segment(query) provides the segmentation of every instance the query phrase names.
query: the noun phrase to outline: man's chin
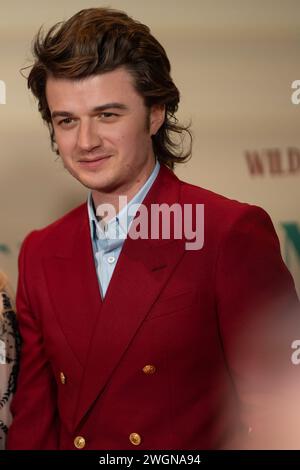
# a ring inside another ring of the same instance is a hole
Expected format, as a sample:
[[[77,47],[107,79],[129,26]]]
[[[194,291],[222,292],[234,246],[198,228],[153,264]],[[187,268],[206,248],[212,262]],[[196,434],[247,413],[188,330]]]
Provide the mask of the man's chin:
[[[88,189],[92,191],[104,193],[111,193],[115,191],[118,186],[119,185],[115,183],[117,182],[110,182],[107,178],[106,181],[94,181],[87,178],[79,178],[78,176],[77,180],[84,186]]]
[[[104,177],[102,182],[99,178],[93,178],[92,175],[85,175],[72,171],[69,170],[70,174],[81,184],[88,189],[91,190],[105,191],[106,186],[111,186],[108,184],[108,178],[104,179]]]

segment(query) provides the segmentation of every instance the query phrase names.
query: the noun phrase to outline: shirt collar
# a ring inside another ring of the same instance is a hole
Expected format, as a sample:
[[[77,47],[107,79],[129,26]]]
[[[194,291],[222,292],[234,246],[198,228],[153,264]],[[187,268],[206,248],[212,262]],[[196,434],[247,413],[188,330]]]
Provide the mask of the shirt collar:
[[[116,238],[117,233],[117,238],[126,239],[131,223],[134,218],[140,204],[141,204],[155,180],[160,170],[160,164],[156,160],[156,164],[151,174],[145,183],[135,196],[131,199],[129,203],[122,208],[121,211],[106,224],[105,231],[101,227],[96,217],[94,204],[92,197],[92,192],[89,192],[87,204],[91,235],[93,240],[107,238]],[[130,216],[128,209],[135,205],[134,209],[130,210]]]

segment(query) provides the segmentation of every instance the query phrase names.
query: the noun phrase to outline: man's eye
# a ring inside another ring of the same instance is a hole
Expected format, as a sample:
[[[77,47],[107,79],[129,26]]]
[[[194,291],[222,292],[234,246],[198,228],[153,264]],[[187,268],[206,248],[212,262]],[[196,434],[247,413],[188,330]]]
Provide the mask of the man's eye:
[[[103,112],[98,116],[102,119],[111,119],[117,116],[117,114],[116,113],[108,112]]]
[[[57,123],[60,125],[69,125],[73,123],[74,121],[74,119],[72,118],[65,118],[61,120]]]

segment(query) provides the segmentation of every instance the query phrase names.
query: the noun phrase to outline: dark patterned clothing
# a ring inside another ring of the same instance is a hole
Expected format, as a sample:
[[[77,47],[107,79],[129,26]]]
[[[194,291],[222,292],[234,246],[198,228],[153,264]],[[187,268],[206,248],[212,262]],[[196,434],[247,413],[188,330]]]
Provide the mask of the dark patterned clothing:
[[[11,421],[11,416],[9,408],[12,396],[15,391],[19,360],[20,348],[20,337],[18,332],[16,316],[8,296],[5,292],[0,292],[0,295],[3,303],[4,311],[0,316],[0,449],[4,449],[8,427]]]

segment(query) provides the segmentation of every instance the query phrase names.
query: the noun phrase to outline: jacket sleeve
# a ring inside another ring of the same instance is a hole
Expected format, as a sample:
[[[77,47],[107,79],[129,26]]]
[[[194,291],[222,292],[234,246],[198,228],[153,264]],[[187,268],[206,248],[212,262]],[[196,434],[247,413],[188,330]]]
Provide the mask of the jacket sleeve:
[[[245,432],[236,437],[231,446],[239,448],[299,448],[300,439],[295,437],[294,428],[300,416],[300,408],[297,396],[300,385],[299,381],[300,367],[293,364],[291,358],[293,352],[292,343],[300,337],[300,314],[299,303],[293,280],[281,257],[279,242],[270,218],[263,210],[254,206],[248,206],[239,215],[227,231],[220,247],[216,268],[217,304],[220,335],[228,368],[239,404],[240,418]]]
[[[17,314],[22,341],[20,368],[16,393],[13,399],[11,408],[13,419],[8,435],[7,448],[11,450],[18,449],[57,449],[58,443],[57,408],[56,387],[54,377],[44,350],[42,333],[37,313],[32,310],[27,289],[30,278],[28,274],[30,269],[30,244],[35,233],[35,231],[24,240],[19,257],[19,277],[16,302],[17,308]]]

